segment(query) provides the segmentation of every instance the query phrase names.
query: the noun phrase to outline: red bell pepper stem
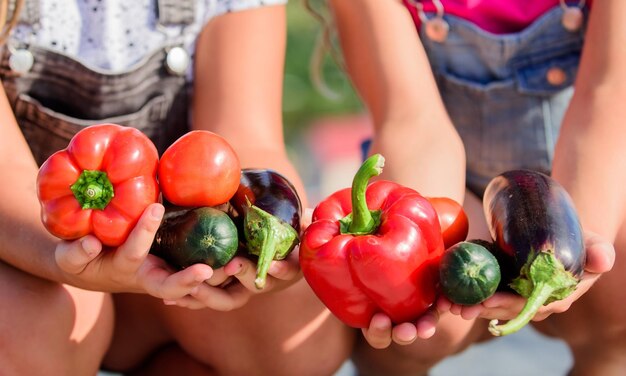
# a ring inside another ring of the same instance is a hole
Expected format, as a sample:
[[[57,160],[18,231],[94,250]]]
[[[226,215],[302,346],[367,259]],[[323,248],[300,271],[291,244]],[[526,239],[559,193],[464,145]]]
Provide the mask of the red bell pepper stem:
[[[106,173],[101,171],[93,170],[84,170],[74,184],[70,187],[75,197],[80,204],[82,209],[104,209],[114,196],[114,189]]]
[[[352,213],[340,221],[342,224],[342,233],[347,234],[370,234],[376,231],[380,223],[380,211],[370,211],[367,205],[366,196],[366,191],[371,178],[380,174],[384,165],[384,157],[378,153],[365,160],[355,175],[353,181],[351,190],[352,208]]]

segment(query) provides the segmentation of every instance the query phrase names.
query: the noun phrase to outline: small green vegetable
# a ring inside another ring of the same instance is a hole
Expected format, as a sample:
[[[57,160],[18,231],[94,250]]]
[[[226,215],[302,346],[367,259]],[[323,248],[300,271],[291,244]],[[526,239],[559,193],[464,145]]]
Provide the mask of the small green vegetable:
[[[192,209],[185,209],[167,213],[155,237],[152,247],[151,252],[167,261],[171,265],[181,269],[197,263],[204,263],[214,268],[220,268],[233,258],[238,249],[238,236],[237,229],[233,221],[226,213],[211,207],[200,207]]]
[[[443,254],[440,265],[440,280],[442,291],[447,298],[455,304],[472,305],[480,303],[494,294],[500,282],[501,276],[499,264],[494,256],[486,247],[487,243],[478,240],[460,242],[447,249]]]

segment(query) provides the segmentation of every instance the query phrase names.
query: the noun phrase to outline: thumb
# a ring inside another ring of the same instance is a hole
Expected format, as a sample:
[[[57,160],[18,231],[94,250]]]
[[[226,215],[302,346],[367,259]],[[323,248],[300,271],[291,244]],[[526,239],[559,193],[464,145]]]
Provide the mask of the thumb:
[[[64,241],[58,244],[55,251],[55,260],[60,269],[67,273],[74,274],[80,274],[86,267],[93,260],[99,255],[102,249],[102,244],[93,236],[89,235],[74,241]]]
[[[607,272],[612,269],[615,259],[615,248],[610,242],[601,236],[588,230],[585,234],[585,244],[587,260],[585,267],[586,271],[599,274]]]

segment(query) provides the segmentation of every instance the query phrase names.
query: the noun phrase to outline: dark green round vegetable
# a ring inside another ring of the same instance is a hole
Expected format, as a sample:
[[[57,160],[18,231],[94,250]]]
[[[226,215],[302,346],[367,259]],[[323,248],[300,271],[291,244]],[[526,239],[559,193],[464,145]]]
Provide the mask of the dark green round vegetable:
[[[166,214],[163,221],[158,230],[151,248],[152,253],[162,258],[171,265],[180,269],[185,268],[196,263],[204,263],[214,268],[222,267],[233,258],[238,248],[238,235],[236,226],[230,217],[222,211],[211,207],[198,207],[198,208],[178,210]]]
[[[440,265],[440,280],[442,291],[451,302],[463,305],[472,305],[480,303],[494,294],[500,282],[501,277],[499,265],[493,254],[481,243],[473,240],[460,242],[447,249],[443,254]]]

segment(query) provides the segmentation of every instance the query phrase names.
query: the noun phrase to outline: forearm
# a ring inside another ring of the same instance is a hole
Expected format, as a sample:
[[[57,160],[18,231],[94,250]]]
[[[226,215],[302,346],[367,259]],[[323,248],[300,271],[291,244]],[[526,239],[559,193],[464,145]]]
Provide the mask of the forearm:
[[[0,260],[26,272],[48,279],[60,281],[61,275],[54,258],[54,252],[56,239],[45,230],[40,219],[40,208],[36,191],[37,166],[20,132],[3,90],[0,85],[0,118],[4,120],[0,134],[0,180],[4,182],[0,187],[0,221]]]
[[[623,123],[626,118],[626,111],[621,110],[620,98],[626,98],[626,90],[614,88],[579,96],[573,103],[566,116],[555,154],[553,175],[570,193],[580,214],[584,228],[598,233],[610,240],[614,239],[626,208],[626,196],[623,191],[626,186],[626,130]]]
[[[283,136],[282,111],[282,88],[286,42],[286,11],[284,6],[269,6],[256,9],[228,14],[218,17],[206,26],[197,43],[193,113],[192,123],[194,128],[211,130],[226,138],[237,152],[243,168],[271,168],[283,174],[296,185],[301,197],[305,198],[303,185],[295,168],[288,157]]]
[[[621,17],[626,11],[626,3],[619,0],[606,0],[593,5],[574,96],[565,117],[555,153],[553,176],[565,186],[572,196],[579,211],[585,228],[599,233],[610,239],[614,239],[626,208],[626,196],[623,191],[626,184],[626,129],[624,125],[626,110],[622,100],[626,97],[626,57],[626,28]]]
[[[365,0],[358,2],[346,0],[331,0],[331,5],[334,13],[348,72],[369,110],[375,126],[373,152],[379,152],[387,159],[382,177],[407,185],[428,196],[447,196],[462,202],[464,191],[465,161],[463,145],[447,114],[439,93],[427,58],[410,15],[400,1]]]
[[[445,196],[463,202],[465,178],[465,156],[462,142],[445,113],[432,113],[425,111],[419,115],[401,122],[386,122],[379,127],[373,146],[372,151],[381,153],[386,159],[386,164],[382,177],[387,178],[416,189],[423,195],[432,197]]]

